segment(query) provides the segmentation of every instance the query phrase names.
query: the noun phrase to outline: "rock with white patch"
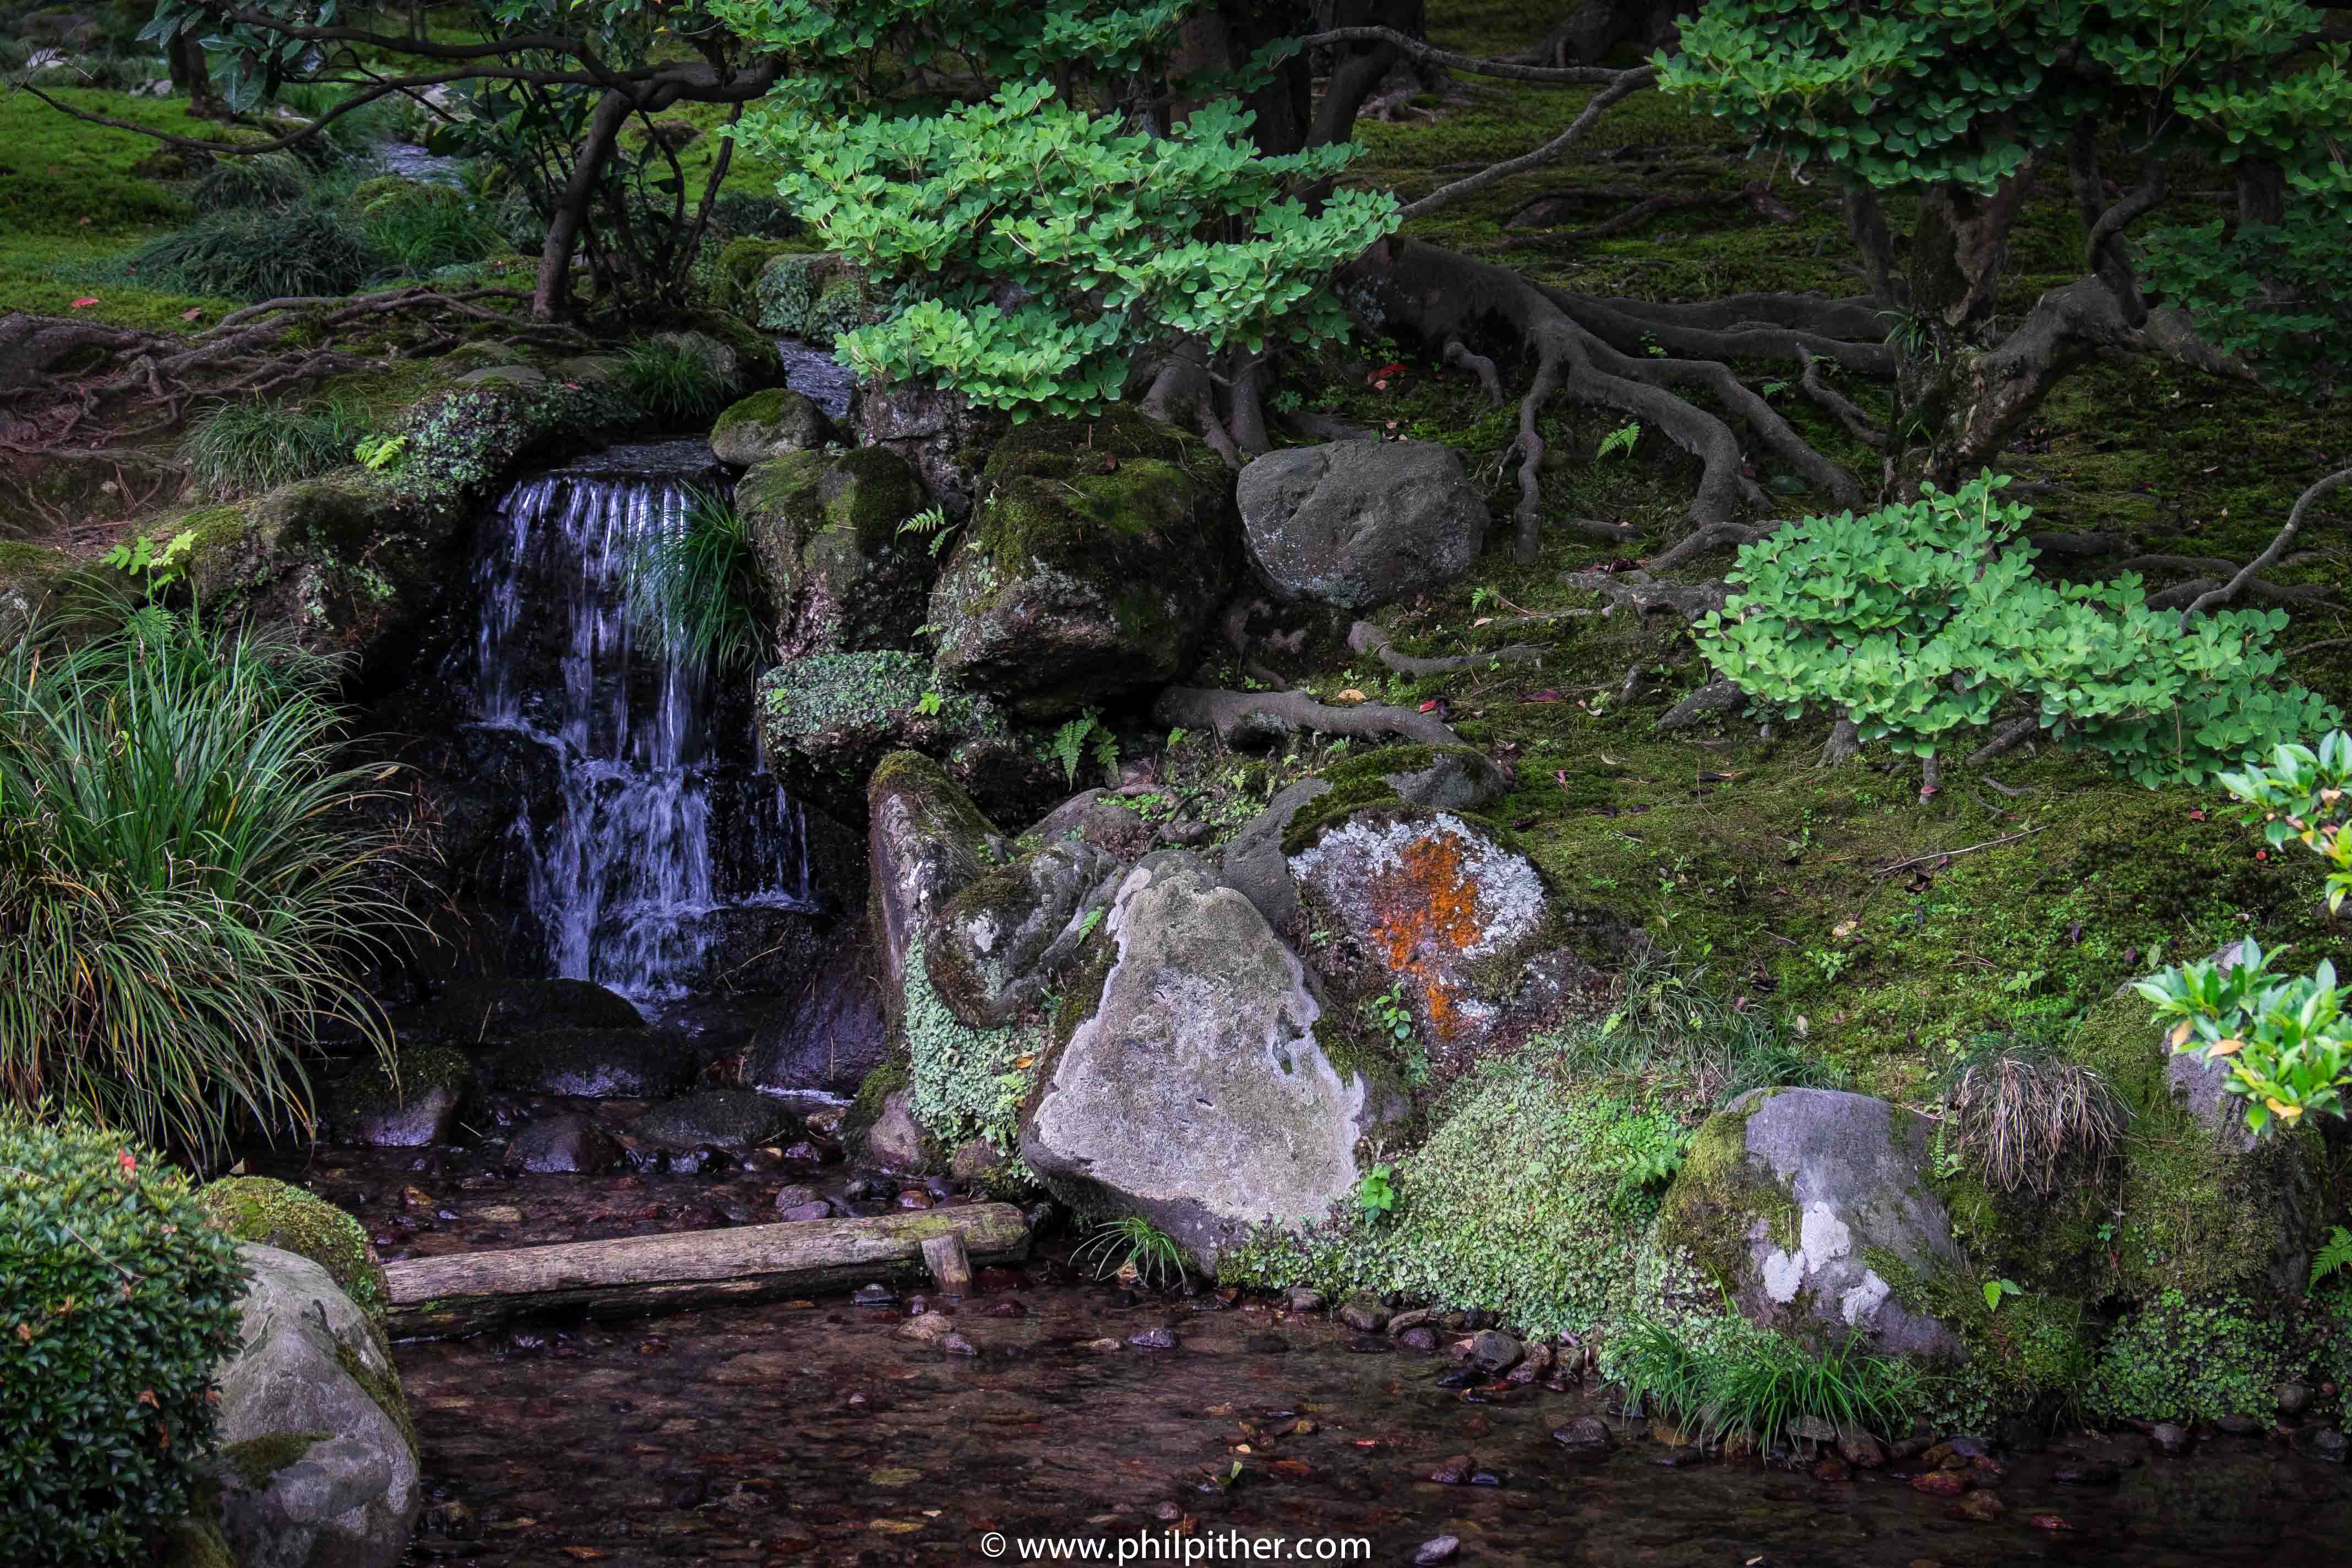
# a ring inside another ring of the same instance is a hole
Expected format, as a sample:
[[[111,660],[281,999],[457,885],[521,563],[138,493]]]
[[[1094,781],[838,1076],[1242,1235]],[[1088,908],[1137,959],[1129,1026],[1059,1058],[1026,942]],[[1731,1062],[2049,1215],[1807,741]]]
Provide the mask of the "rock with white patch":
[[[1527,991],[1522,972],[1538,951],[1549,921],[1549,900],[1541,877],[1527,858],[1499,843],[1486,827],[1452,812],[1373,807],[1323,826],[1287,859],[1291,879],[1318,922],[1344,941],[1327,945],[1323,963],[1363,966],[1356,988],[1380,993],[1394,987],[1425,1046],[1439,1051],[1482,1046],[1513,1019],[1512,996]]]
[[[1717,1280],[1743,1315],[1760,1325],[1805,1337],[1858,1331],[1886,1353],[1958,1357],[1966,1352],[1958,1333],[1920,1306],[1918,1283],[1967,1278],[1948,1214],[1927,1184],[1929,1124],[1925,1118],[1872,1097],[1818,1089],[1759,1089],[1741,1096],[1703,1125],[1661,1208],[1651,1242],[1666,1276],[1711,1294]]]
[[[1066,1195],[1150,1219],[1207,1268],[1253,1224],[1295,1226],[1351,1194],[1360,1173],[1358,1143],[1395,1110],[1363,1077],[1337,1069],[1314,1037],[1320,1010],[1298,963],[1248,900],[1190,852],[1166,850],[1147,857],[1122,880],[1105,924],[1116,952],[1093,1008],[1048,1062],[1023,1130],[1022,1152],[1030,1165]]]
[[[1084,839],[1063,839],[1003,868],[984,872],[939,909],[927,944],[927,969],[933,986],[960,1021],[973,1027],[999,1027],[1012,1023],[1044,996],[1049,982],[1076,954],[1117,889],[1123,863]]]

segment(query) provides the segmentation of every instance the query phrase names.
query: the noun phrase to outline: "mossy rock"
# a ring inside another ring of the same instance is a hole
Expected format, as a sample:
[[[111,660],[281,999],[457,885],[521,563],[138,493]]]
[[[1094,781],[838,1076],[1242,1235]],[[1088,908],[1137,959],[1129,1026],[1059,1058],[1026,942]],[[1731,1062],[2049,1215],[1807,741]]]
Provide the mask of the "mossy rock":
[[[769,766],[793,795],[840,822],[864,823],[872,775],[885,758],[895,751],[920,752],[939,763],[957,785],[995,813],[1017,819],[1059,794],[1063,780],[1034,738],[1018,731],[984,695],[940,689],[927,660],[898,650],[816,654],[779,666],[760,678],[755,701],[761,747]]]
[[[271,1177],[225,1177],[203,1188],[197,1198],[213,1223],[241,1241],[254,1242],[303,1257],[319,1265],[371,1320],[381,1324],[389,1307],[389,1296],[383,1268],[365,1232],[355,1217],[304,1189]]]
[[[712,308],[750,320],[758,325],[761,312],[753,291],[764,268],[774,258],[799,253],[792,244],[764,237],[744,237],[729,241],[719,252],[710,295]]]
[[[13,642],[36,622],[71,612],[99,590],[95,571],[63,551],[0,539],[0,637]]]
[[[496,1082],[514,1091],[595,1099],[656,1098],[680,1090],[692,1081],[701,1062],[691,1044],[680,1037],[650,1030],[577,1028],[544,1032],[519,1038],[490,1060],[487,1070]]]
[[[473,1065],[460,1051],[440,1047],[413,1047],[399,1051],[389,1073],[382,1060],[371,1058],[353,1069],[321,1098],[321,1119],[338,1137],[373,1147],[421,1147],[446,1142],[474,1080]]]
[[[900,529],[929,504],[919,481],[901,458],[885,448],[868,447],[845,452],[800,451],[774,456],[751,467],[737,484],[735,500],[749,530],[765,597],[774,608],[776,646],[787,660],[813,654],[900,649],[908,646],[927,607],[935,565],[929,539]]]
[[[843,258],[831,254],[799,251],[761,241],[769,246],[749,290],[747,316],[762,331],[801,338],[814,343],[829,344],[837,333],[869,319],[871,309],[862,274]],[[722,259],[722,267],[748,267],[751,252],[732,258],[736,247],[753,242],[737,241]]]
[[[982,479],[982,500],[953,552],[932,597],[929,619],[937,627],[938,669],[949,684],[993,694],[1024,718],[1058,720],[1116,695],[1171,681],[1191,667],[1213,614],[1234,582],[1237,551],[1229,473],[1205,447],[1171,427],[1122,410],[1091,421],[1039,420],[1016,428],[996,446]]]
[[[821,410],[803,395],[785,388],[768,388],[731,404],[715,421],[709,438],[714,454],[722,462],[747,468],[772,458],[819,448],[824,445],[829,426]]]

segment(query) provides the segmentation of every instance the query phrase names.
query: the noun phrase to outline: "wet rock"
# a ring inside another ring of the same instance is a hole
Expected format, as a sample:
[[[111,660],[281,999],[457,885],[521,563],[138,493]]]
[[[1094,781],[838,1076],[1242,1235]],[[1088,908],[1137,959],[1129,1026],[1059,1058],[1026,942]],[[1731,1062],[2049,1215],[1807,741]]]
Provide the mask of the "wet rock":
[[[1040,1003],[1055,975],[1066,969],[1109,902],[1125,868],[1118,859],[1081,839],[1054,842],[1003,868],[988,869],[945,901],[926,933],[926,966],[934,988],[961,1023],[982,1028],[1003,1027]]]
[[[953,548],[933,594],[928,621],[936,626],[937,669],[953,688],[988,693],[1024,719],[1053,721],[1126,692],[1168,684],[1192,668],[1213,616],[1232,588],[1237,556],[1228,476],[1216,457],[1190,435],[1122,409],[1084,421],[1033,420],[996,444],[983,475],[982,502]]]
[[[1605,1459],[1616,1447],[1614,1436],[1604,1423],[1593,1416],[1580,1416],[1553,1430],[1552,1437],[1571,1458],[1582,1460]]]
[[[1817,1459],[1810,1468],[1810,1473],[1815,1480],[1825,1483],[1848,1482],[1852,1478],[1852,1466],[1841,1458],[1831,1456]]]
[[[1541,1380],[1553,1369],[1554,1351],[1549,1345],[1538,1344],[1526,1346],[1523,1359],[1508,1371],[1508,1381],[1516,1384],[1530,1384]]]
[[[1101,1354],[1116,1353],[1123,1348],[1120,1342],[1116,1338],[1103,1337],[1084,1342],[1079,1348],[1093,1353]]]
[[[1484,547],[1489,514],[1456,454],[1440,442],[1348,442],[1281,450],[1255,458],[1242,470],[1235,490],[1248,556],[1259,577],[1281,598],[1362,610],[1443,586],[1471,570]]]
[[[2314,1392],[2308,1384],[2296,1381],[2287,1381],[2275,1385],[2273,1394],[2276,1408],[2280,1415],[2290,1417],[2300,1415],[2308,1408],[2314,1396]]]
[[[523,1209],[512,1205],[491,1205],[478,1210],[474,1217],[483,1224],[504,1226],[520,1226],[526,1218]]]
[[[2347,1440],[2346,1434],[2332,1426],[2312,1426],[2297,1431],[2294,1441],[2295,1450],[2306,1458],[2331,1464],[2344,1464],[2347,1458]]]
[[[709,1147],[734,1152],[792,1135],[798,1131],[798,1120],[784,1105],[747,1089],[721,1088],[702,1090],[650,1108],[630,1125],[630,1133],[652,1147],[667,1150]]]
[[[563,1030],[618,1030],[642,1027],[646,1021],[632,1002],[604,987],[581,980],[503,980],[469,982],[453,986],[411,1026],[415,1033],[435,1035],[457,1045],[496,1043],[528,1035]]]
[[[1297,888],[1283,848],[1284,839],[1298,812],[1328,792],[1332,785],[1321,777],[1310,777],[1293,782],[1272,798],[1266,809],[1244,827],[1224,848],[1222,863],[1224,879],[1250,900],[1276,931],[1287,931],[1299,909]]]
[[[1668,1255],[1682,1254],[1701,1278],[1720,1277],[1738,1310],[1754,1323],[1790,1332],[1862,1330],[1885,1352],[1961,1356],[1965,1346],[1948,1324],[1904,1307],[1867,1256],[1883,1251],[1924,1278],[1964,1268],[1948,1215],[1928,1185],[1927,1119],[1866,1096],[1818,1089],[1750,1090],[1704,1124],[1660,1211],[1653,1236]]]
[[[1885,1448],[1877,1439],[1866,1432],[1853,1430],[1840,1434],[1836,1442],[1838,1454],[1856,1469],[1875,1469],[1885,1467],[1889,1461]]]
[[[927,1210],[933,1206],[933,1200],[929,1193],[919,1189],[901,1190],[896,1196],[894,1206],[900,1210]]]
[[[1344,1301],[1339,1310],[1339,1317],[1347,1326],[1360,1332],[1377,1332],[1386,1326],[1390,1318],[1388,1309],[1375,1298],[1366,1294],[1357,1294]]]
[[[1417,1568],[1429,1568],[1453,1561],[1459,1553],[1461,1544],[1457,1536],[1441,1535],[1425,1542],[1417,1549],[1413,1561]]]
[[[2159,1423],[2153,1426],[2148,1433],[2151,1443],[2158,1452],[2168,1457],[2179,1457],[2188,1451],[2191,1444],[2191,1436],[2184,1426],[2172,1423]]]
[[[980,1353],[979,1348],[961,1333],[950,1333],[940,1341],[940,1348],[948,1354],[967,1357],[977,1357]]]
[[[1092,788],[1069,798],[1048,813],[1024,836],[1046,845],[1076,840],[1089,845],[1119,861],[1130,863],[1159,845],[1157,828],[1141,814],[1118,804],[1119,798],[1100,788]]]
[[[1505,1017],[1493,973],[1517,972],[1546,924],[1549,903],[1541,878],[1528,859],[1498,843],[1487,830],[1452,814],[1368,808],[1320,826],[1288,863],[1302,896],[1326,926],[1350,942],[1331,948],[1366,953],[1363,984],[1375,993],[1399,985],[1422,1037],[1433,1047],[1476,1045],[1496,1029]]]
[[[1979,1522],[1993,1522],[2007,1512],[2007,1507],[1994,1491],[1979,1489],[1969,1493],[1955,1503],[1951,1511],[1957,1516]]]
[[[866,1157],[887,1168],[906,1171],[920,1171],[929,1159],[928,1141],[911,1113],[909,1090],[894,1090],[885,1098],[883,1110],[866,1133]],[[891,1194],[891,1202],[897,1197],[895,1188]]]
[[[1286,1299],[1287,1307],[1292,1312],[1310,1313],[1321,1310],[1325,1304],[1322,1293],[1305,1287],[1295,1287],[1288,1291]]]
[[[942,1312],[924,1312],[910,1318],[895,1331],[894,1338],[928,1344],[935,1344],[955,1331],[956,1326],[951,1317]]]
[[[378,1060],[368,1060],[337,1083],[322,1099],[321,1116],[336,1137],[369,1147],[421,1147],[449,1142],[460,1108],[473,1083],[473,1067],[461,1053],[445,1047],[399,1050],[390,1075]]]
[[[520,1129],[509,1142],[504,1162],[508,1169],[537,1173],[566,1173],[593,1174],[611,1170],[622,1162],[622,1146],[583,1114],[562,1113],[532,1121]]]
[[[894,1020],[902,1013],[907,954],[953,896],[975,881],[986,866],[1006,862],[1005,842],[966,792],[936,760],[913,752],[893,752],[875,771],[867,788],[869,900],[885,1009]]]
[[[876,1307],[893,1305],[898,1298],[887,1283],[872,1281],[859,1287],[852,1295],[853,1303],[861,1307]]]
[[[745,521],[765,599],[775,610],[774,636],[779,655],[786,664],[816,654],[861,653],[907,647],[921,622],[936,567],[928,538],[899,530],[929,504],[919,479],[903,460],[889,451],[869,447],[846,451],[797,450],[761,461],[737,482],[734,500]]]
[[[1393,1335],[1400,1335],[1412,1329],[1433,1323],[1438,1320],[1439,1314],[1433,1310],[1423,1308],[1410,1310],[1395,1313],[1388,1321],[1388,1331]]]
[[[1475,1387],[1486,1381],[1485,1374],[1473,1368],[1458,1367],[1439,1373],[1433,1380],[1435,1386],[1445,1389],[1465,1389]]]
[[[499,1053],[489,1063],[489,1073],[500,1086],[514,1091],[593,1099],[652,1099],[672,1093],[689,1085],[698,1070],[698,1054],[691,1043],[669,1033],[641,1029],[576,1029],[544,1032],[520,1037]]]
[[[1435,1331],[1427,1326],[1420,1326],[1406,1331],[1395,1339],[1402,1348],[1422,1352],[1433,1352],[1438,1346],[1438,1337]]]
[[[777,1005],[753,1033],[744,1063],[745,1082],[753,1089],[769,1091],[812,1090],[847,1096],[887,1057],[887,1027],[882,1003],[879,953],[862,917],[834,945],[806,985]]]
[[[1929,1495],[1957,1498],[1968,1490],[1969,1482],[1961,1473],[1941,1470],[1934,1470],[1913,1476],[1910,1480],[1912,1489]]]
[[[709,447],[719,462],[748,468],[772,458],[814,451],[824,446],[830,433],[828,420],[813,401],[797,392],[775,387],[736,402],[720,415],[709,433]]]
[[[1291,1348],[1287,1340],[1281,1335],[1271,1331],[1262,1331],[1246,1336],[1244,1349],[1253,1354],[1277,1355],[1286,1353]]]
[[[400,1560],[423,1504],[416,1455],[404,1429],[407,1412],[396,1372],[372,1321],[316,1263],[274,1248],[245,1242],[238,1250],[253,1274],[243,1296],[237,1348],[217,1366],[220,1465],[216,1470],[223,1532],[240,1563],[330,1568],[390,1568]]]
[[[1468,1485],[1478,1468],[1474,1457],[1463,1454],[1442,1461],[1428,1475],[1427,1479],[1441,1485]]]
[[[1491,1375],[1499,1375],[1518,1364],[1525,1355],[1525,1348],[1517,1339],[1498,1331],[1490,1329],[1482,1331],[1473,1337],[1467,1352],[1468,1360],[1482,1371]]]
[[[1321,1214],[1355,1190],[1358,1142],[1398,1110],[1374,1094],[1362,1077],[1335,1068],[1312,1033],[1320,1010],[1298,963],[1250,903],[1187,851],[1149,855],[1121,883],[1105,924],[1118,952],[1092,1010],[1049,1064],[1023,1130],[1023,1156],[1048,1183],[1111,1196],[1118,1209],[1150,1219],[1213,1272],[1221,1249],[1255,1225]]]
[[[1055,793],[1063,774],[1018,738],[997,703],[982,694],[940,689],[929,660],[898,649],[808,654],[769,670],[760,678],[755,701],[761,755],[790,794],[838,821],[856,822],[863,814],[868,781],[881,762],[897,751],[917,751],[939,760],[950,776],[995,809],[1032,809],[1034,799]]]
[[[780,1210],[801,1206],[808,1204],[825,1202],[823,1195],[814,1186],[795,1184],[786,1185],[779,1189],[772,1201],[773,1206]]]
[[[832,1205],[822,1199],[778,1210],[775,1218],[780,1222],[797,1222],[824,1219],[832,1216]]]
[[[474,1510],[461,1501],[452,1499],[439,1501],[425,1511],[419,1526],[425,1532],[437,1534],[455,1541],[473,1540],[479,1532],[479,1524]]]
[[[1179,1336],[1171,1329],[1160,1325],[1129,1336],[1128,1342],[1131,1345],[1149,1350],[1171,1351],[1180,1347]]]

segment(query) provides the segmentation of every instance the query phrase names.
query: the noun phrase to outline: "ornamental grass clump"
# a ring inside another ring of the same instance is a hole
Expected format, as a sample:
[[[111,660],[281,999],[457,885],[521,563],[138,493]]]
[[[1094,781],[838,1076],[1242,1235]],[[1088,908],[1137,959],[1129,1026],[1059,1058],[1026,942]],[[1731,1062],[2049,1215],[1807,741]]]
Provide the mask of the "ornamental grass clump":
[[[39,1126],[22,1112],[0,1106],[0,1563],[57,1568],[101,1568],[146,1560],[162,1529],[188,1510],[198,1466],[214,1439],[213,1370],[217,1360],[236,1349],[245,1275],[233,1238],[205,1224],[185,1177],[142,1149],[81,1121]]]
[[[331,664],[148,605],[115,633],[62,649],[37,632],[0,656],[0,1107],[76,1109],[158,1144],[199,1152],[218,1149],[240,1117],[268,1125],[309,1121],[310,1097],[301,1058],[321,1019],[340,1019],[384,1042],[381,1017],[358,973],[406,917],[385,888],[392,838],[359,816],[380,776],[339,763],[341,718],[330,700]]]

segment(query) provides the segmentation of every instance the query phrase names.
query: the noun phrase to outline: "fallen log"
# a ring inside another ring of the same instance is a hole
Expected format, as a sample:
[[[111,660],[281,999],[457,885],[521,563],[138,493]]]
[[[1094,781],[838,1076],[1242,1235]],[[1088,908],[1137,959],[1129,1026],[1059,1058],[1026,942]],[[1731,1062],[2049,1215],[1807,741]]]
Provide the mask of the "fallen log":
[[[475,1333],[520,1316],[554,1311],[601,1319],[637,1316],[696,1307],[741,1304],[851,1287],[887,1275],[923,1272],[926,1241],[960,1235],[972,1266],[1018,1262],[1027,1256],[1030,1237],[1023,1214],[1013,1205],[990,1203],[860,1218],[817,1220],[599,1240],[400,1260],[383,1265],[391,1303],[386,1326],[398,1338],[447,1338]]]

